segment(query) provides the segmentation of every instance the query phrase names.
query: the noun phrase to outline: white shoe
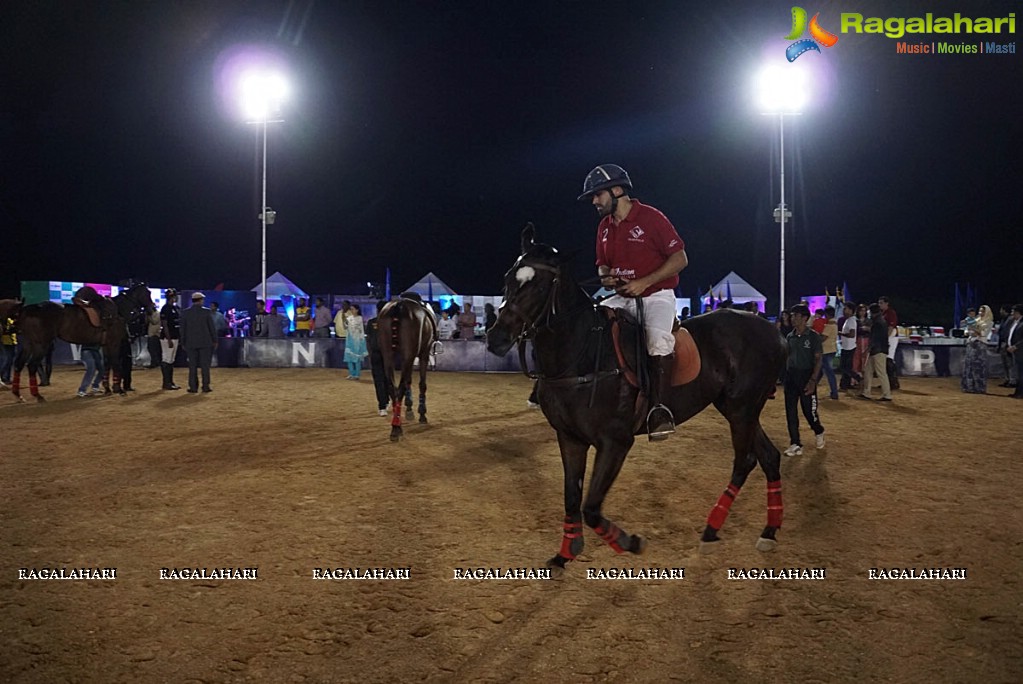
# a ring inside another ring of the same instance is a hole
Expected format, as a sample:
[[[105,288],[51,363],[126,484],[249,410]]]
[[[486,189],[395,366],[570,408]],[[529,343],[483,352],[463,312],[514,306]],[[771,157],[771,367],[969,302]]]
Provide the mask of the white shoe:
[[[87,392],[82,391],[78,391],[76,396],[80,398],[83,398],[89,396]]]
[[[825,447],[825,441],[824,432],[816,435],[815,440],[816,438],[816,447],[819,451]]]
[[[379,409],[378,414],[380,416],[386,416],[388,415],[388,411],[385,409]]]
[[[800,445],[792,444],[785,450],[784,454],[787,456],[797,456],[802,455],[802,448]]]

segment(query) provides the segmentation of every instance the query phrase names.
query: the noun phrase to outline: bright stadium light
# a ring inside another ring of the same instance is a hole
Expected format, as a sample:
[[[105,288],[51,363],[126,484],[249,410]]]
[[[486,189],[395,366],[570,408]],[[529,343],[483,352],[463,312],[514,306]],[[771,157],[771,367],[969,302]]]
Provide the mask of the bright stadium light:
[[[780,224],[779,312],[785,310],[785,224],[793,216],[785,202],[785,163],[784,140],[784,116],[799,115],[808,98],[807,78],[803,70],[793,64],[767,66],[762,69],[757,78],[756,87],[758,104],[763,115],[778,115],[780,142],[780,203],[773,213],[775,221]]]
[[[767,66],[760,72],[757,82],[758,103],[764,113],[799,113],[806,102],[808,97],[806,81],[806,76],[802,69],[793,64]]]
[[[239,101],[248,123],[262,124],[262,198],[260,212],[258,217],[262,225],[262,253],[261,272],[262,294],[263,302],[267,301],[266,272],[267,260],[266,226],[273,223],[276,214],[267,205],[267,134],[268,124],[284,121],[279,116],[281,104],[285,101],[289,93],[289,88],[286,80],[279,72],[271,71],[253,70],[243,74],[239,81]]]

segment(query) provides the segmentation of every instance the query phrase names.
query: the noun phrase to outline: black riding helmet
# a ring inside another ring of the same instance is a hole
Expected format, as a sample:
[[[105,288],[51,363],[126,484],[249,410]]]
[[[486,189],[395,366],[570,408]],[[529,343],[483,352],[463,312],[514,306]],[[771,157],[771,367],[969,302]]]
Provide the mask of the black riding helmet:
[[[584,180],[583,193],[578,197],[577,201],[586,199],[603,190],[619,186],[631,191],[633,187],[628,174],[622,167],[614,164],[603,164],[592,169]]]

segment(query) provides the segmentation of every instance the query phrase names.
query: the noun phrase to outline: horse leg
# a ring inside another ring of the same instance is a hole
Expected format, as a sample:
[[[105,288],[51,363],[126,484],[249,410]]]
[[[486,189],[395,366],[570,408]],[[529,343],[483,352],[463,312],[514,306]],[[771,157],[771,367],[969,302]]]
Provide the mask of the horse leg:
[[[731,480],[726,489],[719,497],[717,502],[708,515],[707,524],[701,538],[701,550],[706,551],[711,550],[709,544],[720,540],[717,534],[727,518],[731,506],[756,463],[756,459],[752,451],[755,431],[758,425],[755,421],[735,415],[730,415],[715,403],[724,416],[729,419],[734,455],[733,468]]]
[[[391,385],[392,411],[392,427],[390,435],[390,441],[397,442],[402,436],[402,408],[403,386],[399,379],[399,384],[396,388],[393,383],[393,376],[387,379]]]
[[[11,390],[15,398],[20,402],[24,401],[21,396],[20,391],[20,378],[22,369],[25,364],[25,359],[26,351],[23,347],[17,354],[13,364]]]
[[[45,402],[45,398],[40,395],[38,387],[39,387],[38,377],[39,369],[39,362],[32,359],[30,359],[28,364],[29,374],[29,382],[30,394],[39,402]]]
[[[767,479],[767,524],[756,544],[756,548],[761,551],[771,551],[778,545],[775,536],[782,523],[783,511],[781,488],[780,465],[781,457],[780,453],[773,443],[766,435],[761,425],[757,424],[754,439],[755,452],[757,460]]]
[[[426,394],[427,388],[426,377],[428,358],[428,353],[420,357],[419,372],[420,377],[419,386],[419,405],[418,410],[420,424],[427,423]]]
[[[402,411],[402,401],[408,391],[411,372],[406,372],[405,366],[410,364],[403,364],[400,377],[398,387],[394,394],[392,422],[392,428],[390,436],[390,440],[394,442],[398,441],[403,435],[401,409]],[[412,407],[410,402],[407,409],[411,412]]]
[[[575,559],[584,547],[581,510],[583,480],[585,475],[588,445],[561,432],[557,433],[564,471],[564,490],[565,514],[562,526],[563,536],[559,552],[545,563],[553,574],[561,575],[567,562]]]
[[[613,521],[603,517],[601,510],[604,499],[620,471],[626,456],[634,441],[633,435],[629,434],[627,439],[623,438],[615,441],[608,437],[597,448],[594,464],[594,470],[583,509],[584,521],[617,553],[629,552],[640,555],[645,550],[646,542],[640,535],[631,535],[617,526]]]

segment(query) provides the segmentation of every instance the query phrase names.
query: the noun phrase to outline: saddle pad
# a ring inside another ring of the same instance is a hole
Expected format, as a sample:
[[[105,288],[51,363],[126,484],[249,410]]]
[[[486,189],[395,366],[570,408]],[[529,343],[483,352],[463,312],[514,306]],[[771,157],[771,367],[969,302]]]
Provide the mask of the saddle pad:
[[[695,342],[687,329],[680,328],[674,332],[675,341],[674,354],[675,361],[672,376],[672,386],[684,385],[692,381],[699,375],[701,368],[701,358]]]

